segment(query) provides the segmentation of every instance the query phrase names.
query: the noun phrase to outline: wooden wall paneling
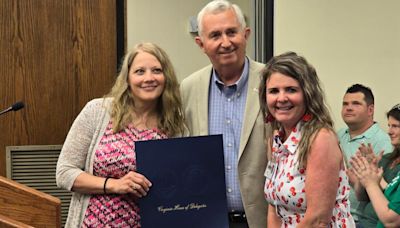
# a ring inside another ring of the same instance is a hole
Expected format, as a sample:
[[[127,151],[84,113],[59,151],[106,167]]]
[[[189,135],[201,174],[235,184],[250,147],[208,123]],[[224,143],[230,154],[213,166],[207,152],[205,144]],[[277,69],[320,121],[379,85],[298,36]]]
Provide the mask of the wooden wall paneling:
[[[43,0],[5,1],[1,0],[0,5],[0,49],[2,53],[0,57],[0,109],[5,108],[18,100],[22,100],[27,104],[25,108],[17,112],[8,113],[0,116],[0,176],[5,176],[5,147],[13,145],[39,145],[62,144],[73,121],[87,101],[96,97],[100,97],[109,91],[114,81],[117,70],[117,56],[116,1],[88,0]]]

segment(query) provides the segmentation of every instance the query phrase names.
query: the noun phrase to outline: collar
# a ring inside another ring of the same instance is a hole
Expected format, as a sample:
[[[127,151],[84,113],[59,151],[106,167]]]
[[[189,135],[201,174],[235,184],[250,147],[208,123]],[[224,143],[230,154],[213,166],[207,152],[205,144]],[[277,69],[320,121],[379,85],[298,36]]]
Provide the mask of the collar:
[[[282,130],[282,128],[274,133],[273,152],[277,152],[279,153],[283,152],[287,152],[291,154],[295,153],[298,147],[301,137],[301,130],[303,125],[303,121],[299,121],[293,129],[287,138],[285,142],[282,143],[283,128]]]
[[[349,141],[357,140],[363,138],[371,139],[372,138],[376,135],[377,131],[379,131],[379,126],[377,122],[374,122],[374,124],[364,132],[362,134],[358,135],[351,139],[350,138],[349,128],[347,128],[345,132],[349,135]]]
[[[244,65],[242,73],[239,79],[232,85],[231,86],[236,88],[236,91],[241,91],[244,87],[245,86],[247,81],[248,81],[249,69],[249,61],[247,57],[245,57]],[[215,69],[213,67],[212,72],[212,80],[222,92],[223,87],[224,89],[225,84],[221,81],[219,76]]]

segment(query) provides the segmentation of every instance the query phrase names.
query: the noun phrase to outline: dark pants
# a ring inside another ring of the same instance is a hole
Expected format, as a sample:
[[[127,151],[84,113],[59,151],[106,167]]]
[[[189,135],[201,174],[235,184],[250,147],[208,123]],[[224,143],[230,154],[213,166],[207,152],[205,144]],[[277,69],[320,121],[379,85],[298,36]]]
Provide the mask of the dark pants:
[[[229,228],[249,228],[249,227],[247,223],[241,223],[233,222],[229,221]]]
[[[229,223],[229,228],[249,228],[248,223],[247,225],[247,220],[245,215],[244,212],[231,212],[233,213],[228,213]]]

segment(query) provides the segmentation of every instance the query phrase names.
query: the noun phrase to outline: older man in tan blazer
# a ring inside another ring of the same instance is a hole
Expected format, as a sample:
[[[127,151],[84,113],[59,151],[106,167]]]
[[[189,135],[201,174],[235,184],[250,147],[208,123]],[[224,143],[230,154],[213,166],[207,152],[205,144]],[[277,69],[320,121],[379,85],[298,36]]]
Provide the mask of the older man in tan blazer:
[[[265,66],[248,58],[245,53],[246,43],[251,30],[246,26],[243,15],[239,7],[224,0],[209,2],[198,14],[199,36],[195,37],[196,42],[209,58],[212,64],[196,72],[184,79],[181,85],[185,118],[191,135],[223,134],[228,206],[229,211],[230,227],[237,227],[266,228],[267,204],[264,198],[264,172],[267,164],[266,147],[264,143],[264,119],[260,111],[258,89],[260,81],[260,72]]]

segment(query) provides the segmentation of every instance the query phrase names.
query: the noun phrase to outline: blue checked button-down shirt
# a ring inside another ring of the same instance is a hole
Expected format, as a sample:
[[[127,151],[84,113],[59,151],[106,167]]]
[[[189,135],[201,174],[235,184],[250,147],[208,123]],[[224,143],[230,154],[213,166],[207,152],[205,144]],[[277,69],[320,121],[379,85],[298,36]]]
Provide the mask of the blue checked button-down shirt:
[[[238,172],[237,167],[241,132],[246,101],[248,82],[249,62],[246,57],[244,68],[240,79],[234,84],[229,86],[225,86],[218,76],[214,69],[213,72],[210,85],[209,98],[209,134],[223,134],[223,139],[224,151],[225,169],[226,189],[228,205],[228,210],[233,211],[244,211],[239,185]]]

